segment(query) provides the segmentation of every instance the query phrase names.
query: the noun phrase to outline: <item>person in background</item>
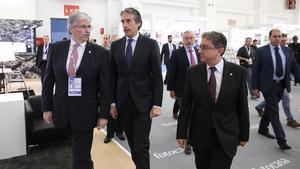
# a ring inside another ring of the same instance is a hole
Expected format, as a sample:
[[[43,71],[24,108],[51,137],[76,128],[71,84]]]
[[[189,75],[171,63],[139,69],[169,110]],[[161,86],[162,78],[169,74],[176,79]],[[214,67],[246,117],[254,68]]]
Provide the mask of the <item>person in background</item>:
[[[81,12],[77,12],[70,15],[68,19],[68,30],[71,35],[71,40],[59,41],[52,46],[45,75],[42,93],[42,108],[44,121],[48,124],[54,123],[54,127],[66,129],[71,132],[72,140],[72,147],[73,169],[93,169],[93,162],[91,158],[91,150],[93,138],[93,133],[95,126],[99,129],[105,127],[110,110],[111,92],[111,87],[108,52],[102,47],[89,42],[90,33],[92,28],[91,23],[91,18],[87,13]],[[53,96],[54,86],[55,91]]]
[[[44,35],[43,38],[43,45],[39,45],[37,50],[36,59],[36,66],[41,72],[40,74],[41,78],[41,82],[43,85],[43,81],[47,64],[48,58],[48,54],[50,50],[51,46],[51,43],[49,41],[49,37],[48,35]]]
[[[261,91],[263,94],[266,104],[259,126],[258,133],[268,138],[272,139],[276,139],[280,149],[285,150],[292,149],[287,143],[286,136],[280,121],[279,114],[279,110],[278,103],[282,98],[285,88],[289,92],[291,91],[290,80],[290,74],[292,73],[298,81],[300,78],[300,71],[299,67],[294,59],[292,51],[287,47],[280,45],[282,37],[282,32],[278,29],[272,29],[269,33],[269,37],[270,43],[257,49],[256,54],[256,58],[254,64],[252,73],[253,87],[253,94],[259,96]],[[275,136],[269,132],[268,126],[271,122],[275,135]]]
[[[104,142],[105,144],[109,143],[116,133],[116,135],[121,141],[124,141],[126,138],[124,134],[123,129],[122,127],[120,118],[115,119],[111,116],[109,116],[108,119],[107,130],[107,134],[105,138],[104,137]],[[108,34],[104,34],[103,37],[103,42],[102,46],[107,50],[109,51],[110,49],[110,35]]]
[[[89,41],[90,43],[97,44],[97,40],[93,38],[92,37]]]
[[[292,37],[293,42],[289,44],[288,45],[289,49],[290,47],[292,51],[296,61],[298,64],[299,66],[300,64],[300,44],[298,42],[298,35],[297,37],[296,35]],[[300,81],[296,81],[294,78],[294,86],[298,85],[296,84],[299,83],[300,85]]]
[[[111,108],[111,116],[114,118],[120,118],[124,130],[126,135],[131,152],[132,159],[137,169],[150,169],[150,157],[149,153],[150,143],[149,136],[151,128],[152,118],[159,116],[161,113],[163,90],[163,84],[159,48],[156,41],[140,34],[139,31],[142,25],[142,19],[139,11],[131,7],[128,7],[121,11],[121,21],[125,37],[115,41],[111,45],[110,53],[111,65],[112,88],[113,94]]]
[[[179,48],[184,46],[182,41],[180,41],[178,45],[178,49]]]
[[[172,35],[168,35],[168,43],[165,43],[162,48],[160,56],[161,56],[161,63],[163,60],[166,67],[166,71],[167,69],[166,75],[164,80],[164,84],[167,84],[168,78],[169,62],[170,58],[171,60],[172,51],[176,49],[176,45],[172,43],[172,39],[173,39]]]
[[[110,50],[111,41],[110,36],[109,34],[104,34],[103,37],[103,41],[102,45],[105,49]]]
[[[256,96],[252,94],[252,80],[251,76],[253,62],[254,54],[255,54],[252,48],[251,47],[252,39],[249,37],[248,36],[245,40],[245,44],[241,47],[239,49],[237,53],[237,57],[241,63],[239,64],[247,70],[247,79],[248,89],[251,96],[251,99],[255,99],[257,98]]]
[[[187,137],[192,146],[195,156],[196,169],[230,169],[233,158],[237,151],[238,146],[245,146],[249,139],[249,116],[246,81],[246,70],[238,65],[225,61],[222,57],[225,51],[227,43],[227,39],[222,33],[216,32],[203,32],[199,50],[202,63],[191,67],[187,70],[185,84],[180,113],[178,118],[177,135],[177,142],[183,149],[187,143]]]
[[[200,57],[198,53],[196,48],[193,47],[195,42],[195,34],[191,31],[185,31],[183,34],[183,41],[184,47],[178,49],[173,51],[171,59],[169,64],[169,77],[168,81],[167,90],[170,91],[170,97],[174,99],[178,102],[179,106],[181,106],[181,102],[184,91],[184,84],[186,77],[186,72],[188,68],[188,67],[196,65],[200,63]],[[191,145],[187,144],[184,151],[187,154],[191,154]],[[173,114],[173,118],[176,119],[178,118],[177,112],[172,112],[177,114]]]
[[[284,91],[282,98],[282,106],[287,119],[287,125],[294,128],[299,127],[300,127],[300,123],[295,120],[294,119],[293,115],[291,111],[290,105],[291,99],[289,94],[285,88]],[[258,112],[259,116],[262,116],[264,108],[265,108],[267,102],[263,101],[255,107],[256,111]],[[287,34],[282,33],[282,37],[281,44],[279,45],[287,47]]]
[[[252,42],[251,46],[254,51],[256,51],[257,47],[257,40],[255,38]]]

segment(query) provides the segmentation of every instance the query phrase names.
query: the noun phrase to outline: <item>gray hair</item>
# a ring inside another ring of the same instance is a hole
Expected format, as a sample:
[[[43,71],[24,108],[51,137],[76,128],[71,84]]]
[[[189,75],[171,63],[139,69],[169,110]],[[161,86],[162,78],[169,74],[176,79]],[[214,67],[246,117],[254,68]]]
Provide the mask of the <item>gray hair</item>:
[[[72,26],[76,25],[79,20],[88,20],[90,23],[92,19],[91,18],[87,13],[83,12],[76,12],[74,13],[73,13],[69,16],[67,25],[67,29],[69,33],[70,34],[71,34],[70,29]]]
[[[201,39],[206,39],[211,41],[215,48],[224,48],[224,52],[225,51],[227,44],[227,40],[225,36],[222,33],[218,32],[213,31],[209,32],[204,32],[201,37],[203,38]]]
[[[120,12],[121,17],[124,12],[127,13],[132,14],[134,15],[134,19],[136,23],[140,23],[141,24],[138,28],[139,30],[142,25],[142,18],[139,12],[139,11],[134,8],[130,7],[126,8]]]
[[[195,39],[195,33],[194,32],[190,30],[186,30],[186,32],[185,30],[183,34],[187,34],[185,33],[191,34]]]

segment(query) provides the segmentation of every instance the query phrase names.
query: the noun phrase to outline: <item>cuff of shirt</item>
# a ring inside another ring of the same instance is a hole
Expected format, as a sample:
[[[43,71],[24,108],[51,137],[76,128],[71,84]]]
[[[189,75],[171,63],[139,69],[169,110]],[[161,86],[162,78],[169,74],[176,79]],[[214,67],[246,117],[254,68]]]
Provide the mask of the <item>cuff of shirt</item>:
[[[158,108],[161,109],[161,107],[159,106],[153,105],[154,108]]]

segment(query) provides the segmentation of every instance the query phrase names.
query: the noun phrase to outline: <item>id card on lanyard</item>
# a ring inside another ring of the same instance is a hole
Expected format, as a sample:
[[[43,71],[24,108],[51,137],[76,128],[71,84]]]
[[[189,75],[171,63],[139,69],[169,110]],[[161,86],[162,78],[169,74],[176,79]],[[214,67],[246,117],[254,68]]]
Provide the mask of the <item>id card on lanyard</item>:
[[[82,78],[78,77],[69,77],[68,80],[68,96],[82,96]]]

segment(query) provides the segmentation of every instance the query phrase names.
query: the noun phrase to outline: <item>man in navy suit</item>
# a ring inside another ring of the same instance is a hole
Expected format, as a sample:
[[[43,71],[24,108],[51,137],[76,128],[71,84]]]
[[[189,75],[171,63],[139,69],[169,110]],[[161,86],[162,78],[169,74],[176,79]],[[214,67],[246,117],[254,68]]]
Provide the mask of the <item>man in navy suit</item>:
[[[109,114],[111,97],[110,79],[108,51],[99,46],[88,42],[90,36],[91,26],[91,19],[89,15],[83,12],[76,12],[69,16],[68,23],[68,30],[71,35],[71,40],[59,41],[52,46],[46,71],[45,76],[42,93],[42,103],[43,117],[46,123],[51,124],[53,119],[54,127],[63,128],[71,132],[72,138],[72,147],[73,169],[93,169],[93,164],[90,152],[92,144],[94,127],[103,128],[107,123],[107,118]],[[55,92],[53,97],[53,91],[55,85]]]
[[[294,75],[296,79],[300,80],[300,72],[299,67],[296,62],[290,49],[284,46],[280,46],[282,35],[281,31],[278,29],[272,29],[269,33],[269,37],[270,43],[264,46],[257,49],[256,54],[256,58],[254,64],[252,75],[253,85],[253,94],[259,97],[259,91],[262,92],[265,99],[266,105],[264,112],[259,125],[258,133],[272,139],[276,138],[280,148],[284,150],[292,148],[286,143],[286,137],[279,118],[279,111],[278,104],[281,99],[283,95],[285,87],[288,93],[291,89],[290,80],[290,72]],[[271,122],[275,135],[275,137],[269,133],[268,127],[270,122]]]
[[[150,158],[149,153],[150,143],[149,136],[151,128],[152,118],[160,115],[161,111],[163,88],[160,57],[158,45],[156,41],[140,34],[139,30],[142,25],[142,19],[139,11],[130,7],[125,9],[121,13],[121,20],[125,36],[111,44],[110,56],[111,62],[112,92],[112,98],[111,113],[112,117],[120,119],[130,147],[132,160],[133,160],[137,169],[150,169]]]

